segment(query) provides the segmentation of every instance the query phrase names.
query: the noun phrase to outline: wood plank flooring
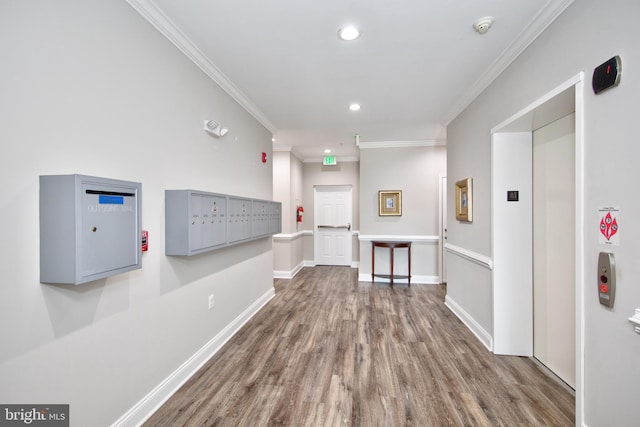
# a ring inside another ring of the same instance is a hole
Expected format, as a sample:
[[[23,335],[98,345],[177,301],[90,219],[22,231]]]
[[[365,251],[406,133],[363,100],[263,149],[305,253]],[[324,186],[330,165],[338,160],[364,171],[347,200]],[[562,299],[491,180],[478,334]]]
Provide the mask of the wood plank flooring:
[[[393,290],[387,284],[357,282],[357,269],[321,266],[303,269],[293,280],[275,280],[276,296],[146,422],[145,426],[455,426],[574,426],[574,397],[567,389],[543,373],[540,367],[528,358],[492,355],[444,305],[445,286],[396,284]]]

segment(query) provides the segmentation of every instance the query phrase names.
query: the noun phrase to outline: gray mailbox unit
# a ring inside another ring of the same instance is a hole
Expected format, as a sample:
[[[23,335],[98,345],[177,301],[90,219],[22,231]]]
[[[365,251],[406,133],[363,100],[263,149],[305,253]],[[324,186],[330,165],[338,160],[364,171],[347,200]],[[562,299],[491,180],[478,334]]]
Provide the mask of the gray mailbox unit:
[[[190,256],[279,233],[281,229],[281,206],[279,202],[267,201],[193,190],[165,190],[165,255]]]
[[[165,190],[165,255],[193,255],[211,250],[227,244],[226,225],[227,200],[226,196],[190,190]]]
[[[40,279],[41,283],[80,284],[141,268],[141,183],[94,177],[74,174],[76,175],[54,175],[40,176]]]
[[[252,236],[252,200],[243,198],[233,197],[229,196],[229,200],[228,221],[229,243],[239,242],[250,239]]]
[[[269,231],[270,204],[267,202],[254,200],[252,207],[253,216],[253,220],[252,229],[255,237],[268,235]]]
[[[278,202],[274,202],[258,200],[253,200],[253,204],[252,209],[253,215],[252,236],[255,238],[281,233],[281,204]]]

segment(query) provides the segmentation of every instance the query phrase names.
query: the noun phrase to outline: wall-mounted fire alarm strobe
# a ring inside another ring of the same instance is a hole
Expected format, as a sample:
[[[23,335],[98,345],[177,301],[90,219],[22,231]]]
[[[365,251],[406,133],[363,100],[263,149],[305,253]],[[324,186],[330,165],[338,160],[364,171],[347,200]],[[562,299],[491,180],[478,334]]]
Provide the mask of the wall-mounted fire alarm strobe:
[[[595,95],[609,88],[617,86],[620,82],[622,71],[621,57],[615,56],[594,69],[592,84]]]

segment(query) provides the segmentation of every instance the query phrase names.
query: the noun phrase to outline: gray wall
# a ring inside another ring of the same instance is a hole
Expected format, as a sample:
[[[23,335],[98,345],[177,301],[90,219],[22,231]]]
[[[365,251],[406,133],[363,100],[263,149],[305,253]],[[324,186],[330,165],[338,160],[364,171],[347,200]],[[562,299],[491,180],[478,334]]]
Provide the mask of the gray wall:
[[[298,158],[289,151],[279,151],[273,153],[273,183],[274,199],[282,202],[283,215],[282,224],[282,233],[294,233],[298,231],[300,227],[296,221],[296,207],[303,204],[302,185],[303,164]]]
[[[640,373],[640,339],[627,320],[640,305],[640,287],[636,284],[640,271],[637,255],[640,251],[640,225],[633,214],[640,208],[635,189],[637,161],[640,157],[640,131],[637,125],[637,103],[640,96],[640,75],[637,71],[640,33],[636,20],[640,13],[640,3],[620,0],[605,3],[595,0],[581,0],[574,3],[479,97],[448,126],[448,158],[449,242],[459,247],[491,257],[491,198],[490,129],[580,72],[585,71],[584,105],[585,173],[584,207],[585,229],[581,231],[585,242],[584,289],[585,347],[584,364],[585,372],[584,396],[584,426],[636,426],[638,413],[635,391]],[[456,271],[449,270],[448,291],[466,311],[480,323],[490,322],[490,271],[452,256],[456,263]],[[615,308],[607,309],[598,304],[594,278],[598,251],[609,250],[615,253],[618,270],[618,293]],[[617,53],[622,57],[624,72],[621,85],[596,97],[590,87],[592,69]],[[607,247],[599,243],[598,207],[618,205],[621,209],[621,246]],[[453,184],[466,176],[474,177],[474,223],[466,224],[455,221]]]
[[[4,243],[0,252],[0,342],[0,403],[70,403],[72,425],[108,425],[121,416],[258,299],[272,291],[272,247],[270,238],[187,259],[164,256],[164,189],[188,188],[267,199],[272,196],[272,164],[260,162],[260,152],[271,153],[271,135],[124,1],[59,2],[35,1],[4,1],[0,6],[0,138],[3,150],[0,160],[0,181],[5,184],[0,196],[0,234]],[[77,173],[142,182],[142,227],[149,231],[150,250],[143,255],[143,269],[77,287],[39,284],[38,175]],[[204,119],[217,119],[231,129],[224,139],[215,139],[202,130]],[[207,310],[207,296],[215,292],[216,307]]]
[[[291,278],[302,268],[304,259],[302,224],[296,222],[296,208],[303,204],[302,183],[303,165],[301,161],[289,151],[274,152],[273,178],[274,192],[274,199],[281,201],[283,211],[282,233],[274,237],[274,267],[274,277]],[[309,213],[305,212],[305,216]]]
[[[412,275],[423,276],[423,281],[435,282],[438,275],[438,242],[431,240],[420,240],[439,236],[438,224],[439,206],[439,176],[446,176],[446,146],[419,146],[417,147],[375,148],[361,149],[360,170],[360,210],[361,214],[360,229],[361,240],[360,253],[360,274],[363,281],[371,272],[371,247],[370,240],[362,241],[363,236],[418,237],[412,246]],[[402,190],[402,216],[378,216],[378,194],[379,190]],[[406,251],[397,250],[396,259],[396,267],[406,269]],[[383,268],[388,268],[388,256],[385,251],[381,255],[381,261],[377,265],[376,272],[384,273]]]
[[[278,195],[287,202],[283,206],[283,233],[274,237],[274,277],[291,278],[305,265],[314,265],[314,238],[313,234],[314,220],[314,185],[351,185],[353,190],[353,218],[352,229],[354,233],[352,241],[353,253],[352,261],[357,264],[359,255],[357,233],[359,222],[359,162],[346,162],[338,161],[337,166],[325,166],[319,162],[302,162],[290,151],[274,152],[274,194]],[[295,209],[300,205],[304,207],[303,222],[296,223]]]
[[[314,259],[313,229],[314,223],[314,187],[320,185],[351,185],[353,189],[353,264],[360,267],[361,280],[369,280],[371,269],[371,248],[368,236],[379,235],[417,238],[412,257],[413,261],[412,272],[416,279],[431,283],[438,280],[438,254],[439,176],[446,176],[446,146],[405,146],[401,147],[360,149],[360,162],[338,162],[337,166],[324,166],[318,162],[302,162],[302,178],[298,180],[297,167],[298,159],[289,152],[274,153],[277,159],[274,165],[275,194],[299,194],[296,188],[301,188],[302,201],[305,211],[302,222],[289,232],[274,238],[275,270],[276,277],[288,277],[294,275],[299,264],[313,265]],[[403,217],[378,217],[377,198],[378,190],[403,189]],[[406,253],[399,253],[398,268],[406,267]],[[380,266],[388,267],[387,252],[381,254]],[[365,235],[366,241],[361,241],[360,235]],[[297,204],[292,202],[290,210]]]
[[[357,236],[360,224],[360,217],[359,194],[360,185],[359,162],[343,162],[338,159],[338,164],[334,166],[325,166],[319,162],[304,162],[303,167],[302,183],[305,212],[301,226],[305,231],[304,242],[304,260],[309,264],[315,261],[314,244],[314,214],[315,210],[314,197],[314,187],[318,185],[330,186],[335,185],[352,186],[352,265],[357,265],[359,258],[358,241]]]
[[[330,186],[347,185],[352,186],[353,192],[353,202],[352,215],[353,217],[352,230],[359,231],[360,223],[359,192],[360,185],[359,162],[340,162],[335,166],[325,166],[319,162],[305,162],[303,165],[302,183],[303,187],[303,200],[305,208],[305,212],[302,225],[305,230],[312,230],[314,225],[314,187],[318,185]]]

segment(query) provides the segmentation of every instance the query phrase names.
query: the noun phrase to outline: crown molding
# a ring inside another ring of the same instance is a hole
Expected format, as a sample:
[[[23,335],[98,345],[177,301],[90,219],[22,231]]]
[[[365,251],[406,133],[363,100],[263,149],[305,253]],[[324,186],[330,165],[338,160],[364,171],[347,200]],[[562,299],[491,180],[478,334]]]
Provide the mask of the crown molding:
[[[284,146],[278,145],[277,147],[274,143],[272,149],[273,152],[289,152],[293,151],[293,147],[291,146]]]
[[[289,152],[292,156],[301,161],[303,161],[303,158],[299,153],[295,146],[287,146],[277,145],[274,143],[272,147],[272,151],[275,153],[276,152]],[[319,161],[323,161],[321,157]]]
[[[476,81],[472,87],[465,91],[465,95],[456,103],[450,111],[443,119],[443,124],[447,126],[460,114],[527,48],[536,40],[544,30],[574,2],[574,0],[549,0],[544,7],[523,30],[519,35],[502,53],[483,75]]]
[[[276,128],[250,99],[227,78],[225,74],[213,64],[211,60],[200,50],[196,46],[151,0],[126,0],[129,5],[133,8],[181,51],[209,77],[217,84],[268,130],[272,133],[276,133]]]
[[[446,146],[446,140],[437,139],[435,140],[428,140],[406,141],[380,141],[364,142],[360,142],[358,146],[360,149],[383,148],[395,148],[418,147],[431,147]]]

